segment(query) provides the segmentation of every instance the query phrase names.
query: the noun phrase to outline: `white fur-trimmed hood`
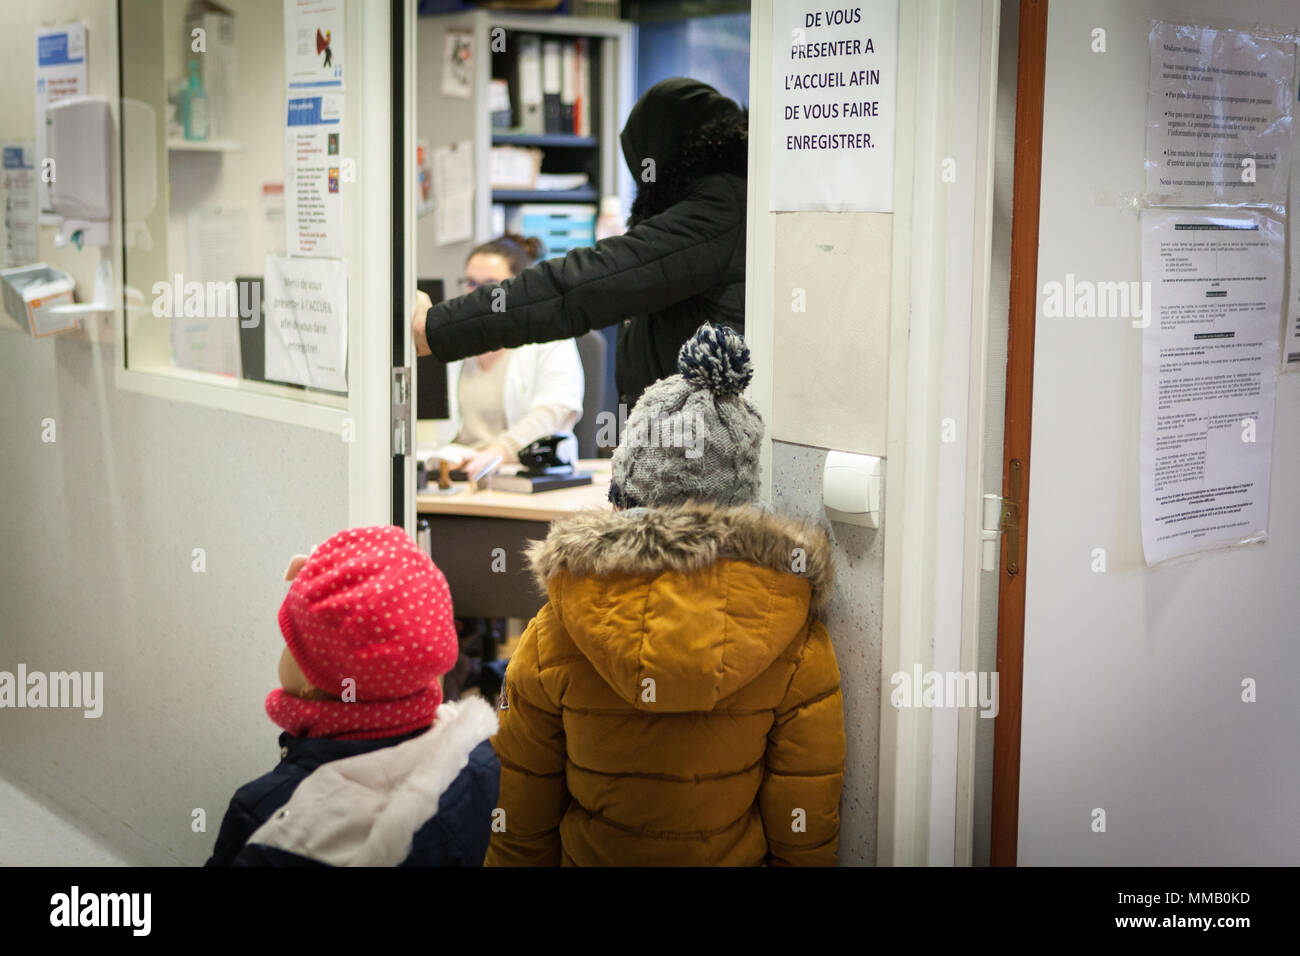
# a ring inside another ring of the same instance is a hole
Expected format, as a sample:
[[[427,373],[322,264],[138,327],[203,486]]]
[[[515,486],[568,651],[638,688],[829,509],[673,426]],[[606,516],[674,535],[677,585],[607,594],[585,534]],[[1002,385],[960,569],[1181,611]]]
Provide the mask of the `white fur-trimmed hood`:
[[[322,764],[299,785],[288,802],[253,834],[247,842],[275,848],[335,866],[396,866],[410,854],[415,832],[437,812],[440,798],[464,769],[474,748],[497,732],[496,710],[482,699],[472,698],[439,706],[432,729],[404,743]]]

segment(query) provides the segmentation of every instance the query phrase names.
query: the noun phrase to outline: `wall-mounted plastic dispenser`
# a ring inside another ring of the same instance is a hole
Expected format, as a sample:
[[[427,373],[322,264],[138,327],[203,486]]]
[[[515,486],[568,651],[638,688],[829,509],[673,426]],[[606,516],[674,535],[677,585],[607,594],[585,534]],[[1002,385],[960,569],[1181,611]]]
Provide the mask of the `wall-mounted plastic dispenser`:
[[[873,528],[879,528],[883,508],[884,458],[834,451],[829,451],[824,468],[823,489],[825,510],[829,520]]]
[[[116,165],[112,158],[113,120],[109,101],[102,97],[79,96],[67,98],[50,106],[47,111],[47,147],[53,164],[50,194],[52,209],[64,219],[55,238],[55,247],[62,247],[71,241],[79,247],[83,245],[107,246],[110,241],[110,223],[112,212],[112,175]]]

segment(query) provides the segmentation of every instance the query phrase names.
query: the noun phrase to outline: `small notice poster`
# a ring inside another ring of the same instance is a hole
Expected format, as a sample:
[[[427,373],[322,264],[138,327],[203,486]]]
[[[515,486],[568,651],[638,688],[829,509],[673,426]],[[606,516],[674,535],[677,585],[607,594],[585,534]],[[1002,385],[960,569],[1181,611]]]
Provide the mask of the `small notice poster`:
[[[5,143],[2,148],[3,164],[0,173],[0,203],[3,207],[4,225],[4,245],[0,265],[6,268],[35,264],[38,260],[37,229],[37,178],[33,146],[28,143]]]
[[[344,0],[284,0],[285,72],[286,84],[291,91],[342,87],[344,76]]]
[[[1295,47],[1294,38],[1154,21],[1149,36],[1150,49],[1146,147],[1147,199],[1152,205],[1283,204],[1287,201]]]
[[[342,262],[328,259],[285,258],[269,256],[265,259],[265,375],[268,380],[295,384],[332,391],[346,392],[347,318],[346,272]]]
[[[472,141],[466,140],[446,146],[435,147],[433,157],[433,185],[436,241],[440,246],[470,240],[473,235],[474,169]]]
[[[898,0],[873,0],[855,5],[831,5],[815,0],[773,0],[773,112],[771,211],[892,211],[897,54]]]
[[[1148,209],[1142,213],[1143,278],[1146,289],[1143,340],[1141,459],[1141,519],[1144,551],[1148,565],[1190,553],[1259,541],[1266,538],[1278,352],[1278,317],[1281,306],[1285,240],[1282,217],[1267,209],[1176,210]]]
[[[1292,133],[1289,216],[1287,225],[1290,231],[1288,301],[1284,316],[1282,347],[1283,369],[1289,371],[1300,371],[1300,233],[1300,168],[1300,132],[1293,120]]]
[[[466,99],[471,98],[473,85],[473,34],[468,31],[456,30],[449,30],[445,36],[441,90],[444,96]]]
[[[343,94],[325,94],[290,98],[288,102],[285,138],[285,223],[287,252],[292,255],[338,258],[343,257],[342,192],[344,165],[340,154],[343,117]]]

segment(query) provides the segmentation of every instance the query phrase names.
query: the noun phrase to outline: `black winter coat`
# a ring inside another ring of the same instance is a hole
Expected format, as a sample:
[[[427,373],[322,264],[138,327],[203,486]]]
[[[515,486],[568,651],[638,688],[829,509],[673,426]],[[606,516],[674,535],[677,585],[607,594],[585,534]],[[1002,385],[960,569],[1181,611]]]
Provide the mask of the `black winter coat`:
[[[743,334],[746,227],[747,115],[709,87],[689,81],[665,81],[645,96],[630,116],[622,138],[627,164],[640,185],[627,232],[526,269],[516,277],[434,306],[426,316],[425,337],[434,355],[445,363],[496,349],[581,336],[592,329],[619,323],[615,368],[620,400],[630,409],[647,386],[677,371],[677,351],[705,321],[726,325]],[[686,96],[709,100],[698,109],[713,113],[701,126],[690,125],[690,104],[679,109],[673,101]],[[658,158],[654,182],[643,182],[643,157]],[[647,108],[642,107],[655,91],[675,83]]]
[[[299,738],[286,733],[279,735],[282,759],[275,769],[238,789],[224,816],[212,856],[204,866],[296,866],[325,865],[297,847],[248,841],[251,836],[290,802],[295,792],[318,769],[339,760],[385,751],[431,732],[424,730],[402,736],[375,740],[335,740],[319,738]],[[489,741],[483,738],[468,751],[468,761],[445,789],[429,795],[430,811],[436,801],[436,811],[422,814],[411,835],[411,850],[397,866],[480,866],[486,854],[490,833],[491,814],[497,803],[500,764]],[[329,809],[329,826],[335,826],[348,809],[335,802]],[[463,753],[444,755],[455,762],[466,759]],[[404,788],[401,782],[393,783],[394,792]]]

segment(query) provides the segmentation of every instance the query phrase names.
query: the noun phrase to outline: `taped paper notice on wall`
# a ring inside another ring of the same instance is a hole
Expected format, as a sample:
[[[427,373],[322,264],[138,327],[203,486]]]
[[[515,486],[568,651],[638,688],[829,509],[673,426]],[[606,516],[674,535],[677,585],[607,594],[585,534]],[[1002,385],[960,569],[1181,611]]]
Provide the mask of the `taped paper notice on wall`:
[[[1287,201],[1295,52],[1294,37],[1153,21],[1149,37],[1150,50],[1146,148],[1147,200],[1152,205],[1185,206],[1256,203],[1281,206]]]
[[[1293,118],[1292,131],[1291,165],[1288,226],[1290,230],[1288,288],[1288,305],[1285,311],[1282,345],[1283,370],[1300,373],[1300,235],[1297,231],[1297,204],[1300,200],[1300,132]],[[1300,86],[1296,94],[1300,100]]]
[[[466,140],[449,146],[435,147],[433,157],[433,178],[436,243],[443,245],[470,240],[473,236],[474,168],[472,143]]]
[[[38,259],[37,234],[37,177],[33,145],[28,143],[6,143],[0,151],[3,159],[0,175],[0,203],[3,207],[4,227],[4,245],[0,267],[8,268],[33,264]]]
[[[898,0],[878,0],[870,4],[840,7],[811,0],[773,0],[773,110],[771,211],[810,210],[892,212],[898,21]]]
[[[342,87],[344,78],[344,0],[284,0],[285,72],[286,84],[291,91]]]
[[[1178,210],[1148,209],[1142,214],[1144,309],[1140,488],[1143,544],[1147,565],[1186,554],[1260,541],[1267,537],[1270,472],[1278,353],[1277,318],[1281,304],[1285,238],[1281,216],[1265,209]]]
[[[87,90],[86,41],[85,27],[79,23],[53,28],[41,28],[36,31],[35,110],[35,155],[42,159],[48,156],[46,143],[47,129],[46,108],[69,97],[85,95]],[[38,202],[41,214],[53,216],[48,182],[41,178],[38,182]]]
[[[472,96],[473,74],[473,34],[467,31],[449,30],[445,37],[442,83],[442,92],[444,96],[467,99]]]
[[[333,93],[290,98],[288,102],[285,137],[285,213],[286,249],[290,255],[342,258],[344,254],[342,189],[344,181],[354,176],[341,155],[343,116],[343,94]]]
[[[233,277],[254,272],[244,257],[248,246],[249,218],[245,209],[212,207],[191,210],[186,216],[187,250],[184,286],[180,275],[176,275],[170,313],[170,339],[173,366],[237,377],[242,375],[239,329],[242,319]]]
[[[267,380],[294,384],[331,391],[346,392],[347,322],[347,288],[345,267],[341,261],[328,259],[267,257],[265,265],[265,373]]]

